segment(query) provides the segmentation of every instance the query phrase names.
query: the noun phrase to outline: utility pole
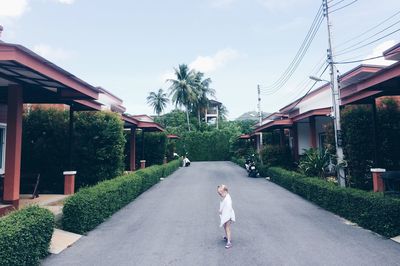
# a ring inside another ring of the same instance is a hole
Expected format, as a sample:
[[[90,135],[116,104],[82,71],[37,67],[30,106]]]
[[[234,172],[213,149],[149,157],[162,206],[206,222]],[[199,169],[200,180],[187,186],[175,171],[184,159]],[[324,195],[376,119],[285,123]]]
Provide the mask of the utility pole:
[[[259,126],[263,125],[262,124],[262,119],[261,102],[261,96],[260,85],[257,85],[258,99],[258,110],[259,122]],[[259,139],[259,151],[261,151],[263,144],[263,139],[262,132],[260,132]]]
[[[327,0],[322,0],[323,8],[323,13],[326,18],[327,24],[328,39],[327,62],[330,67],[330,83],[332,94],[332,100],[333,116],[335,135],[336,152],[337,160],[337,176],[340,187],[345,187],[345,174],[343,166],[343,156],[342,137],[340,117],[340,91],[338,81],[337,69],[335,68],[332,46],[331,28],[332,26],[329,19],[329,12]]]

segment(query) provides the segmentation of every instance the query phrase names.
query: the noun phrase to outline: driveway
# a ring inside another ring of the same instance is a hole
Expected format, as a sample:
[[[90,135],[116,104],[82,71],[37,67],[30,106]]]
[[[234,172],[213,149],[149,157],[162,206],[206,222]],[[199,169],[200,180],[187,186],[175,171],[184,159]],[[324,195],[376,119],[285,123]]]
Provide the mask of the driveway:
[[[230,162],[197,162],[186,168],[182,168],[149,190],[69,248],[58,255],[51,255],[42,263],[45,265],[208,265],[400,265],[400,245],[364,229],[350,225],[346,221],[335,215],[264,179],[252,179],[247,177],[244,170]],[[221,183],[226,184],[230,189],[237,220],[233,227],[233,247],[227,251],[222,240],[223,231],[219,226],[218,210],[219,206],[219,197],[216,193],[216,186]]]

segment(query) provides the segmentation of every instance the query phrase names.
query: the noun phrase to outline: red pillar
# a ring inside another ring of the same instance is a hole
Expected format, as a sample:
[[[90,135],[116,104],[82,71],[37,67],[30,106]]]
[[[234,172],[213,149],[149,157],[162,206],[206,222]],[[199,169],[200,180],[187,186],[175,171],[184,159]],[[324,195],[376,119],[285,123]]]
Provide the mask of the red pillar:
[[[130,141],[130,171],[135,171],[136,169],[136,163],[135,165],[136,159],[136,128],[131,128]]]
[[[311,148],[317,148],[316,130],[315,119],[315,118],[316,117],[312,116],[309,118],[310,134],[310,144]]]
[[[76,171],[65,171],[64,173],[63,171],[64,177],[64,195],[70,195],[74,194],[75,186],[75,179]]]
[[[387,171],[384,169],[378,168],[374,168],[372,169],[371,170],[373,178],[373,191],[376,192],[384,192],[385,190],[385,188],[383,180],[381,176],[383,175],[381,174]]]
[[[8,102],[6,140],[6,152],[5,169],[4,190],[4,194],[3,198],[5,203],[11,204],[17,209],[19,204],[20,182],[21,152],[22,126],[23,102],[23,89],[19,86],[9,86],[8,91]]]

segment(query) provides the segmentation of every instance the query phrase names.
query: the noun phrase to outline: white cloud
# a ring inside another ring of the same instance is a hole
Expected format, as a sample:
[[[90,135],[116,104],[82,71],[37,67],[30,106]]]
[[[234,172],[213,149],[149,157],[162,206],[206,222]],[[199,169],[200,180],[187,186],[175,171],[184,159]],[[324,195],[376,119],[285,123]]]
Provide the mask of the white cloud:
[[[189,68],[198,71],[205,73],[209,73],[214,71],[224,66],[229,62],[236,59],[240,56],[239,52],[231,48],[227,48],[217,52],[217,53],[212,56],[199,56],[193,61],[189,64]],[[164,82],[169,79],[176,79],[173,71],[168,70],[161,74],[160,77],[161,81]]]
[[[396,41],[394,40],[387,40],[377,46],[373,49],[372,53],[364,57],[366,58],[370,58],[374,57],[381,56],[383,52],[396,44]],[[381,65],[385,65],[385,66],[393,64],[396,61],[385,60],[384,56],[380,58],[374,59],[373,60],[363,61],[364,64],[370,64]]]
[[[215,55],[211,56],[198,56],[193,62],[189,64],[190,69],[195,69],[198,71],[204,72],[205,73],[212,72],[222,67],[228,63],[229,62],[238,58],[239,56],[239,52],[235,50],[230,48],[226,48],[217,52]]]
[[[73,56],[73,52],[67,51],[61,48],[55,48],[50,46],[46,44],[38,44],[33,47],[33,51],[34,51],[43,57],[51,61],[64,61],[69,59]]]
[[[29,6],[28,5],[28,0],[0,0],[0,17],[19,17],[28,10]]]

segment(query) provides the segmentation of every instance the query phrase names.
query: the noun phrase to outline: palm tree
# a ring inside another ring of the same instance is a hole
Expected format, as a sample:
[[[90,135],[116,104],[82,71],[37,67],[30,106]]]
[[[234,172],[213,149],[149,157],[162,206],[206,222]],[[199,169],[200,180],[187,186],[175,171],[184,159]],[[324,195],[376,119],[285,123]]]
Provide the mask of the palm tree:
[[[152,106],[154,111],[157,115],[159,117],[166,107],[169,100],[166,93],[160,88],[157,93],[153,92],[150,92],[149,96],[147,98],[147,103],[151,106]]]
[[[195,100],[195,91],[194,72],[185,64],[178,65],[178,69],[174,68],[176,79],[168,79],[167,81],[172,83],[169,88],[170,92],[170,97],[172,94],[172,102],[177,106],[185,106],[186,110],[186,115],[187,119],[188,129],[190,132],[189,109],[191,108],[192,104]]]
[[[200,127],[201,121],[201,113],[207,108],[209,101],[209,96],[215,97],[215,90],[211,88],[210,87],[211,82],[212,82],[210,78],[203,79],[204,77],[204,73],[200,72],[195,72],[194,75],[194,80],[195,86],[196,100],[194,104],[194,108],[197,112],[199,125]]]

